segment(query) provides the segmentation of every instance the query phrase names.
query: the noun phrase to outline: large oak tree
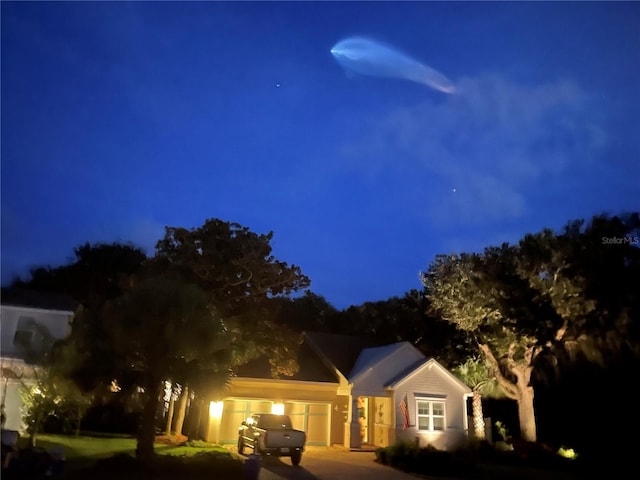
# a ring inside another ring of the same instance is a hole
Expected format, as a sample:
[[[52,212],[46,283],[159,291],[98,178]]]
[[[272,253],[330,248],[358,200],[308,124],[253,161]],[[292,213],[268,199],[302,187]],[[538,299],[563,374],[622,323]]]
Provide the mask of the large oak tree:
[[[228,362],[229,336],[219,315],[211,308],[206,296],[198,286],[166,278],[150,278],[139,281],[122,295],[108,302],[99,310],[89,310],[83,314],[92,316],[91,322],[104,324],[105,340],[111,347],[111,354],[136,374],[137,382],[144,390],[144,405],[138,433],[137,457],[145,461],[153,454],[156,426],[156,417],[165,378],[171,378],[179,369],[182,373],[192,367],[195,372],[209,371],[213,373],[211,380],[222,380],[217,387],[222,388],[228,374]]]
[[[273,256],[271,244],[273,233],[258,234],[239,224],[216,219],[207,219],[202,226],[195,228],[167,227],[164,238],[157,243],[155,255],[151,261],[151,269],[156,275],[168,276],[198,285],[205,293],[209,303],[220,315],[230,335],[235,364],[241,364],[268,352],[272,361],[272,372],[274,376],[295,372],[295,351],[300,338],[294,331],[277,322],[278,309],[272,300],[287,296],[310,285],[310,279],[302,273],[300,267],[277,259]]]
[[[584,221],[570,222],[559,234],[549,230],[527,235],[516,245],[504,244],[498,247],[488,247],[481,253],[439,255],[423,276],[423,283],[433,311],[459,328],[472,334],[506,396],[517,402],[521,438],[527,441],[537,440],[532,379],[535,366],[543,366],[578,357],[598,361],[623,349],[635,349],[637,337],[638,295],[640,284],[640,250],[637,244],[640,225],[638,213],[612,217],[604,215],[594,217],[587,225]]]

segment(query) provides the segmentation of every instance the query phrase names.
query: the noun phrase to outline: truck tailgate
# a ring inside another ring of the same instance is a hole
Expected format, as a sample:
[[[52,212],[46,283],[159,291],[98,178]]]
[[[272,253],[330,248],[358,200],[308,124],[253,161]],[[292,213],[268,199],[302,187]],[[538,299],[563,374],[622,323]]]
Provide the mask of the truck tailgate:
[[[277,431],[269,430],[266,436],[265,446],[268,448],[298,448],[303,447],[305,440],[305,432],[294,430],[281,430]]]

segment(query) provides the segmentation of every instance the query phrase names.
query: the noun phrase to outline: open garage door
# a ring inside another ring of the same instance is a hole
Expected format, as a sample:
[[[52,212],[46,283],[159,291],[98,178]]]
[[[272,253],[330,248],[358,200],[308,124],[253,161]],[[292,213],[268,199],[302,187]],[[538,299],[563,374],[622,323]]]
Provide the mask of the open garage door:
[[[330,431],[330,404],[320,403],[285,402],[285,414],[290,416],[294,428],[300,430],[307,432],[307,445],[316,445],[325,446],[329,445]]]

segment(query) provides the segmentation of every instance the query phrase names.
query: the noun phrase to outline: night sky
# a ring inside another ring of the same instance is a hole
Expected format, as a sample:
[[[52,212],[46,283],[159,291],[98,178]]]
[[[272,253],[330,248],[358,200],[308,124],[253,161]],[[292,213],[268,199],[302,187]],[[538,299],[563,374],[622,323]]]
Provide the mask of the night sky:
[[[312,280],[311,289],[339,308],[385,299],[421,287],[418,276],[439,253],[475,251],[549,227],[556,229],[573,219],[640,209],[640,2],[15,2],[1,1],[1,157],[2,283],[27,273],[30,266],[64,264],[73,256],[73,248],[86,242],[131,242],[151,253],[165,226],[198,227],[209,217],[239,223],[258,233],[274,232],[273,253],[279,259],[299,266]],[[387,44],[442,74],[456,87],[453,95],[413,81],[348,73],[330,52],[338,41],[357,34]]]

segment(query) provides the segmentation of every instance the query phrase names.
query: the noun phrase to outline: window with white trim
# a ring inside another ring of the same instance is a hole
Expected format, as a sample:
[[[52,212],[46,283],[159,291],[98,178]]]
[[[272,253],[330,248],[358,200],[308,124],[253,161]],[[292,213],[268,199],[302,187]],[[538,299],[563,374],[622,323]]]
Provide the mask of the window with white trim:
[[[425,399],[417,399],[417,420],[418,430],[423,431],[445,431],[445,402],[441,400]]]

